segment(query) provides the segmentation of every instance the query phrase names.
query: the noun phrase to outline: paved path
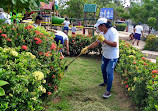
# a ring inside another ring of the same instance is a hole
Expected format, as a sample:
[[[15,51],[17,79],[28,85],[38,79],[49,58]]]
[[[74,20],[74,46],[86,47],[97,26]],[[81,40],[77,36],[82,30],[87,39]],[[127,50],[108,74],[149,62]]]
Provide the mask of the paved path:
[[[143,54],[147,56],[148,59],[155,63],[156,63],[156,59],[158,56],[158,52],[154,51],[143,50],[145,45],[145,42],[141,40],[140,41],[139,46],[136,45],[136,41],[134,45],[131,45],[134,47],[140,49]],[[126,40],[128,43],[132,44],[132,42],[133,41],[129,40],[129,37],[130,33],[128,32],[117,31],[119,32],[119,35],[120,39]]]

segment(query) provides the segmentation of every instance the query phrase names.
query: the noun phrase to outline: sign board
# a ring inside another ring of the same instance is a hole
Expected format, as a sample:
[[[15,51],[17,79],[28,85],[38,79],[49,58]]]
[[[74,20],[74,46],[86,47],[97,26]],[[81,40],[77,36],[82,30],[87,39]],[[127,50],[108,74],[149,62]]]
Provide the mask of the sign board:
[[[113,8],[101,8],[99,16],[101,18],[113,19]]]

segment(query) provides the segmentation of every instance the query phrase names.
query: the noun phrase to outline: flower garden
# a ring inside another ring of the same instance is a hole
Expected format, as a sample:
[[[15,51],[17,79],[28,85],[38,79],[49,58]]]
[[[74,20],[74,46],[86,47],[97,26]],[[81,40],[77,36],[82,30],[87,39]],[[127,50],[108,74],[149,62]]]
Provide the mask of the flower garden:
[[[56,96],[60,91],[60,83],[62,78],[64,74],[65,62],[60,56],[59,50],[61,46],[55,44],[54,39],[54,32],[48,32],[43,28],[39,27],[35,28],[26,24],[13,24],[11,25],[5,25],[1,26],[0,31],[0,67],[0,77],[2,81],[0,81],[0,93],[1,97],[0,102],[0,110],[4,111],[9,110],[42,110],[45,108],[41,105],[47,98],[51,98]],[[115,70],[120,75],[122,79],[122,83],[127,90],[129,95],[131,96],[133,100],[140,110],[151,111],[158,110],[158,65],[149,61],[145,57],[140,51],[124,41],[120,40],[120,57]],[[74,56],[78,55],[82,49],[84,47],[96,40],[96,36],[91,37],[83,35],[77,34],[69,37],[70,53],[73,57]],[[89,52],[93,52],[101,54],[101,46],[98,46],[97,48],[89,50]]]

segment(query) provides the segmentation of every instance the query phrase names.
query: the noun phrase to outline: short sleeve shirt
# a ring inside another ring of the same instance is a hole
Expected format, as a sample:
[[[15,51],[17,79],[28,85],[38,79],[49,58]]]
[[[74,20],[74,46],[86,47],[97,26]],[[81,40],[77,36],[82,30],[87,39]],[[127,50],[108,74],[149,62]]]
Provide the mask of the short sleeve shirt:
[[[116,42],[117,44],[117,46],[116,47],[112,47],[106,44],[107,43],[102,43],[103,55],[105,58],[110,59],[114,59],[119,58],[119,38],[117,30],[115,28],[111,27],[112,28],[109,28],[107,32],[104,34],[103,32],[99,33],[102,34],[106,40]]]
[[[65,20],[63,23],[65,24],[64,27],[69,27],[70,22]]]
[[[137,25],[135,28],[135,33],[141,34],[142,30],[143,32],[143,27],[141,25]]]
[[[63,32],[61,31],[56,31],[58,32],[54,34],[57,35],[58,35],[63,37],[63,41],[68,40],[69,40],[67,35]]]

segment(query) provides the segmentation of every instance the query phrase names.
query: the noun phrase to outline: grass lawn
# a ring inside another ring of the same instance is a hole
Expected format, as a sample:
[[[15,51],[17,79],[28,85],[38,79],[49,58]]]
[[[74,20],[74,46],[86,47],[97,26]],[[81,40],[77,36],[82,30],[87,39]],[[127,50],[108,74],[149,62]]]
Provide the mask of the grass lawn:
[[[106,99],[102,98],[102,94],[106,91],[106,87],[100,87],[97,85],[103,82],[103,80],[101,70],[100,65],[101,67],[101,57],[92,56],[89,56],[85,57],[80,57],[73,62],[68,68],[62,80],[61,81],[61,87],[63,91],[62,92],[57,99],[53,101],[51,106],[48,107],[46,111],[97,111],[136,111],[135,107],[132,103],[130,99],[127,95],[127,93],[121,84],[121,80],[119,75],[115,73],[114,76],[114,81],[112,89],[112,95],[110,98]],[[68,57],[69,62],[73,59],[75,58],[73,57]]]

